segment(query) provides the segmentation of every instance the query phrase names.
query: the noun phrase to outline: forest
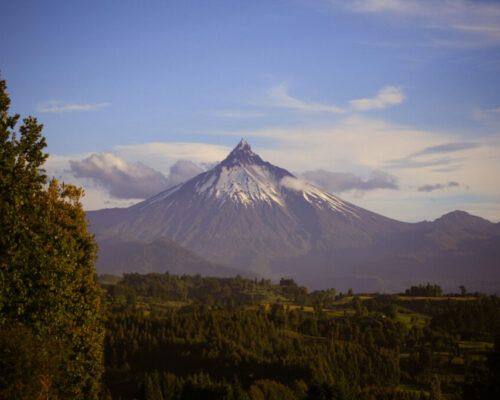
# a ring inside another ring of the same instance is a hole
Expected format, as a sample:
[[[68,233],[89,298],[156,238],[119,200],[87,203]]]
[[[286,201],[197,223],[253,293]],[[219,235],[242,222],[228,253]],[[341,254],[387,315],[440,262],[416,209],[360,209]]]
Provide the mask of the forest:
[[[105,391],[107,398],[156,400],[179,399],[437,399],[497,399],[500,395],[500,301],[499,297],[465,293],[465,288],[454,294],[444,294],[437,285],[418,285],[399,295],[338,293],[334,289],[310,292],[289,278],[276,283],[266,280],[173,275],[166,274],[126,274],[121,278],[101,276],[106,316],[105,359]]]

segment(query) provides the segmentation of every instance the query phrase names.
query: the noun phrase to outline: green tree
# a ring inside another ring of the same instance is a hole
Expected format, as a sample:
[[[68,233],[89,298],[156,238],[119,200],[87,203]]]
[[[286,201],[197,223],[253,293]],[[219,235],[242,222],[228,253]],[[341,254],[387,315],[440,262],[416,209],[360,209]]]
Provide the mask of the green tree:
[[[24,341],[27,347],[34,343],[61,349],[58,357],[50,357],[51,351],[30,353],[28,348],[12,347],[9,354],[14,355],[18,352],[26,362],[15,365],[31,374],[38,373],[28,367],[33,362],[50,364],[43,376],[34,376],[31,382],[40,382],[37,390],[38,398],[98,399],[102,368],[102,353],[103,331],[100,309],[100,294],[95,277],[96,243],[87,229],[86,217],[80,202],[84,190],[68,185],[60,185],[55,179],[48,183],[42,167],[48,155],[43,151],[47,144],[41,133],[43,126],[33,117],[25,118],[18,132],[14,131],[19,115],[9,116],[10,101],[4,80],[0,80],[0,329],[4,331],[20,326],[25,327],[21,330],[28,340]],[[14,380],[1,381],[0,398],[19,383]],[[19,391],[14,398],[24,398],[28,396]],[[28,359],[29,354],[33,354],[33,360]]]
[[[56,369],[63,356],[63,350],[56,341],[49,338],[41,338],[33,334],[31,329],[21,324],[2,325],[0,332],[0,399],[21,399],[30,400],[39,398],[44,399],[50,396],[53,392],[51,377],[57,373]]]

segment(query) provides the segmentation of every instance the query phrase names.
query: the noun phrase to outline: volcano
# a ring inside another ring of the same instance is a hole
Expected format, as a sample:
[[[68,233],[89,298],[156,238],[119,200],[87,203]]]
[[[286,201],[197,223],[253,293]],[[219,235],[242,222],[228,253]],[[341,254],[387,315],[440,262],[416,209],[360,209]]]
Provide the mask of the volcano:
[[[120,248],[120,243],[133,243],[141,248],[162,239],[165,244],[173,241],[214,265],[222,265],[269,278],[293,277],[311,287],[352,287],[358,290],[401,290],[408,285],[427,281],[439,283],[455,288],[462,284],[488,291],[500,286],[500,225],[462,212],[452,213],[435,221],[412,224],[396,221],[356,206],[299,179],[286,170],[262,160],[245,140],[241,140],[228,156],[214,168],[142,202],[125,209],[110,209],[88,212],[91,227],[99,243],[105,243],[98,262],[98,269],[103,271],[117,270],[111,248]],[[162,271],[161,256],[149,269]],[[122,259],[121,272],[135,269],[133,265],[124,265]],[[479,266],[476,261],[479,255],[482,261]],[[212,267],[210,274],[218,273]]]

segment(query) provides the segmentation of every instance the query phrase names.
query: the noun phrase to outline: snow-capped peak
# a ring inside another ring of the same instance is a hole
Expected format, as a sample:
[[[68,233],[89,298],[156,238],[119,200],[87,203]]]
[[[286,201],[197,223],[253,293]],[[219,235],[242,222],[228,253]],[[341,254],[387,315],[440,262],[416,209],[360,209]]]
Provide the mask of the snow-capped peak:
[[[321,190],[308,183],[298,179],[287,171],[262,160],[257,154],[253,152],[249,144],[243,138],[225,160],[209,172],[201,176],[195,185],[196,192],[204,196],[216,198],[221,204],[228,200],[247,206],[263,203],[285,207],[287,196],[299,196],[305,201],[317,207],[326,208],[345,213],[353,214],[354,212],[349,205],[336,197]]]
[[[206,174],[202,175],[195,185],[196,192],[202,195],[215,198],[222,203],[228,200],[247,206],[262,201],[270,204],[285,205],[280,195],[279,181],[285,176],[291,174],[264,161],[257,154],[252,151],[251,147],[244,138],[239,143],[223,161]]]
[[[246,141],[243,138],[224,161],[223,161],[212,170],[202,176],[195,186],[197,193],[201,194],[205,196],[214,197],[222,203],[228,200],[248,206],[255,202],[263,201],[270,204],[276,204],[283,206],[284,204],[281,198],[279,183],[283,176],[291,174],[264,161],[254,152]]]
[[[215,200],[220,206],[228,201],[248,207],[264,204],[271,206],[287,207],[287,202],[292,199],[299,199],[317,208],[328,209],[347,214],[356,214],[354,207],[338,198],[317,188],[310,184],[298,179],[289,172],[262,160],[259,155],[253,152],[249,143],[242,139],[226,158],[214,168],[195,177],[184,184],[165,191],[146,202],[148,204],[174,198],[178,192],[188,192],[190,196],[200,196],[208,200]]]
[[[222,167],[217,177],[213,176],[208,182],[200,186],[200,193],[209,194],[223,202],[229,200],[246,205],[250,205],[255,202],[263,201],[271,204],[275,203],[279,205],[283,205],[276,183],[273,178],[266,169],[256,165],[243,166]]]

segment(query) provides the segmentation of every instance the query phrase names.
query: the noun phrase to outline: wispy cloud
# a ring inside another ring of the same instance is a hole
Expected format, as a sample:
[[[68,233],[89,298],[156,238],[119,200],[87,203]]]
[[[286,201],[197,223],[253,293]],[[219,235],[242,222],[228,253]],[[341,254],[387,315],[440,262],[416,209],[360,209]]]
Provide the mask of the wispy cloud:
[[[392,86],[388,86],[380,90],[376,96],[371,98],[366,98],[358,99],[350,101],[351,106],[356,110],[365,111],[375,109],[380,109],[401,104],[404,101],[405,97],[403,92],[400,88]]]
[[[449,142],[447,143],[439,144],[425,147],[421,150],[412,153],[405,157],[391,160],[385,162],[386,168],[391,168],[408,169],[413,168],[415,169],[433,167],[440,167],[433,170],[438,172],[453,171],[462,167],[464,159],[464,151],[475,149],[481,147],[481,143],[471,142]],[[444,155],[451,153],[457,153],[460,152],[460,157],[445,157]]]
[[[500,3],[495,1],[467,0],[445,0],[441,1],[429,0],[352,0],[347,2],[340,0],[331,0],[332,4],[357,13],[387,15],[397,18],[403,18],[407,21],[411,21],[425,29],[430,29],[437,32],[454,34],[454,37],[431,39],[435,45],[454,47],[460,46],[471,47],[500,45]]]
[[[419,187],[418,186],[418,191],[423,192],[431,192],[437,190],[441,190],[449,188],[459,187],[461,185],[457,182],[455,181],[451,181],[449,182],[444,184],[440,183],[436,184],[426,184]]]
[[[451,172],[456,171],[462,168],[463,166],[463,164],[456,163],[452,163],[452,164],[447,165],[433,169],[432,171],[435,172]]]
[[[268,93],[268,99],[264,105],[279,107],[297,110],[302,112],[319,113],[329,113],[340,114],[345,112],[345,110],[337,106],[319,103],[304,101],[292,96],[288,92],[288,88],[286,84],[281,84],[271,88]]]
[[[447,166],[447,168],[451,168],[451,165],[460,165],[459,163],[463,161],[463,159],[455,158],[442,158],[426,160],[417,160],[409,157],[386,161],[384,164],[385,168],[396,169],[420,169],[430,167],[443,166]]]
[[[291,109],[306,113],[325,113],[342,114],[354,111],[367,111],[375,109],[381,109],[401,104],[405,100],[405,96],[401,88],[393,86],[388,86],[381,89],[375,97],[357,99],[349,101],[349,106],[341,107],[334,105],[315,102],[310,102],[300,99],[289,94],[287,85],[283,83],[271,88],[268,92],[267,99],[259,105],[278,107]]]
[[[500,106],[496,107],[486,108],[478,108],[472,111],[471,116],[474,120],[484,122],[496,121],[500,116]]]
[[[405,14],[415,14],[419,15],[423,13],[423,11],[418,5],[418,4],[411,0],[402,0],[404,1],[396,0],[351,0],[348,5],[350,7],[354,10],[358,12],[389,12]],[[338,1],[334,1],[334,3],[339,3]]]
[[[53,100],[41,104],[37,106],[37,111],[43,113],[56,113],[79,112],[98,111],[103,109],[109,106],[109,103],[78,103],[66,103],[59,101]]]
[[[368,178],[364,179],[352,173],[341,173],[328,171],[320,169],[319,170],[309,171],[300,174],[300,177],[316,186],[333,193],[340,193],[353,190],[368,191],[379,189],[399,189],[398,178],[395,176],[379,170],[373,171]]]
[[[492,108],[484,110],[485,112],[495,114],[500,114],[500,106],[499,106],[495,108]]]
[[[478,143],[472,142],[453,142],[427,147],[419,151],[412,154],[413,157],[431,154],[437,154],[454,152],[466,150],[476,148],[482,146]]]

